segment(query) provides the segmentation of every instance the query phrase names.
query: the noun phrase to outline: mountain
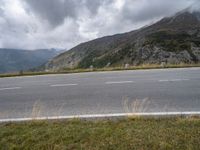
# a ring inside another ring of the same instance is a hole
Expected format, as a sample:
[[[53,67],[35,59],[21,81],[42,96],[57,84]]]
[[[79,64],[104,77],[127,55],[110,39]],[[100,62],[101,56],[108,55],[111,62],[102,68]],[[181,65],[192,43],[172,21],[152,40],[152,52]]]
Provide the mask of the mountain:
[[[92,65],[98,68],[104,67],[109,65],[116,66],[123,65],[127,63],[132,65],[151,64],[160,64],[164,62],[171,64],[188,63],[200,63],[200,12],[190,12],[185,10],[178,13],[171,17],[164,18],[156,23],[152,25],[133,31],[127,33],[104,37],[87,42],[79,45],[66,52],[59,55],[50,61],[45,65],[46,69],[59,70],[65,68],[87,68]]]
[[[34,50],[28,50],[10,49],[0,48],[0,73],[4,73],[20,71],[21,70],[27,70],[32,68],[37,67],[44,64],[50,59],[58,55],[58,51],[54,49],[49,49],[51,50],[46,49]]]

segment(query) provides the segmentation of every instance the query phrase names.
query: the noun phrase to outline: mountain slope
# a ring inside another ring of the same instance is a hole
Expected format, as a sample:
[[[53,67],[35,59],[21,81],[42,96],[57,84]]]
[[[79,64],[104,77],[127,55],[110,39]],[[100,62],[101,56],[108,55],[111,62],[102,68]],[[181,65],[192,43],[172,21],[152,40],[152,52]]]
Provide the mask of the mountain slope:
[[[172,17],[165,18],[154,24],[150,26],[146,27],[127,33],[104,37],[81,44],[62,54],[61,54],[50,61],[46,64],[46,69],[59,70],[59,69],[75,67],[84,68],[88,68],[91,64],[95,67],[104,67],[108,65],[115,66],[123,65],[127,63],[132,65],[149,64],[159,64],[163,62],[172,64],[183,63],[200,63],[200,12],[192,12],[183,11],[178,13]]]
[[[0,73],[4,73],[13,72],[21,70],[25,70],[40,66],[47,62],[48,60],[56,56],[59,53],[55,50],[49,50],[45,49],[30,51],[32,50],[27,50],[9,49],[5,49],[1,48],[0,51]]]

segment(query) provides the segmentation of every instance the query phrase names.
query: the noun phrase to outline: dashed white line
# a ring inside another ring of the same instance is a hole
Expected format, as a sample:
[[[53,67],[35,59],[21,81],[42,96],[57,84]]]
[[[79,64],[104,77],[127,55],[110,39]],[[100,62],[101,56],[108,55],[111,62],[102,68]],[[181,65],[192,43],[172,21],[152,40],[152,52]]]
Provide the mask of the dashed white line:
[[[10,87],[8,88],[0,88],[0,91],[6,90],[10,90],[21,89],[21,87]]]
[[[119,84],[130,83],[134,83],[134,81],[114,81],[112,82],[106,82],[106,84]]]
[[[159,80],[159,82],[169,82],[169,80]]]
[[[191,68],[191,70],[199,70],[200,68],[196,67],[198,68]]]
[[[188,81],[190,79],[172,79],[174,80],[170,80],[173,81]]]
[[[159,80],[159,82],[172,82],[185,81],[189,81],[189,79],[167,79],[165,80]]]
[[[54,85],[50,85],[50,87],[61,87],[72,86],[79,85],[77,84],[56,84]]]

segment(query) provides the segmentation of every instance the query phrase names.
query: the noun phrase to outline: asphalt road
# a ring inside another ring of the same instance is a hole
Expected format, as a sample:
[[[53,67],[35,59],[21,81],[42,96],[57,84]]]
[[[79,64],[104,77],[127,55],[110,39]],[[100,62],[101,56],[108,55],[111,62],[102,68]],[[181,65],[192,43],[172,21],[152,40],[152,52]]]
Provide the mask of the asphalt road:
[[[115,113],[138,112],[163,112],[186,111],[200,111],[200,68],[190,68],[186,69],[171,69],[149,70],[127,71],[102,72],[71,74],[34,76],[26,77],[0,78],[0,119],[11,118],[33,117],[46,116],[80,115],[87,114],[104,114]]]

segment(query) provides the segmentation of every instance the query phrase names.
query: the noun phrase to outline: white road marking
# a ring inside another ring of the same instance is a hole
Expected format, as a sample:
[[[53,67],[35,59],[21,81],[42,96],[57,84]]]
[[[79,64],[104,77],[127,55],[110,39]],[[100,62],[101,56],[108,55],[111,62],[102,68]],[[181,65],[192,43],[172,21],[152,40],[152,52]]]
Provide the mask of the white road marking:
[[[189,79],[172,79],[174,80],[170,80],[173,81],[189,81]]]
[[[167,79],[165,80],[159,80],[159,82],[172,82],[185,81],[189,81],[189,79]]]
[[[198,68],[191,68],[191,70],[199,70],[200,68],[196,67]]]
[[[119,84],[130,83],[134,83],[134,81],[114,81],[112,82],[106,82],[106,84]]]
[[[200,113],[198,110],[197,112],[193,111],[194,112],[153,112],[147,113],[149,112],[143,113],[122,113],[104,114],[94,114],[78,115],[60,116],[45,117],[29,118],[16,118],[0,119],[0,122],[18,122],[23,121],[40,120],[47,120],[64,119],[68,119],[81,118],[85,119],[98,118],[104,118],[121,117],[129,117],[133,116],[154,117],[159,117],[176,116],[187,116],[200,115]]]
[[[159,82],[169,82],[169,80],[159,80]]]
[[[8,88],[0,88],[0,91],[6,90],[10,90],[21,89],[21,87],[10,87]]]
[[[50,85],[50,87],[61,87],[72,86],[79,85],[77,84],[56,84],[54,85]]]

